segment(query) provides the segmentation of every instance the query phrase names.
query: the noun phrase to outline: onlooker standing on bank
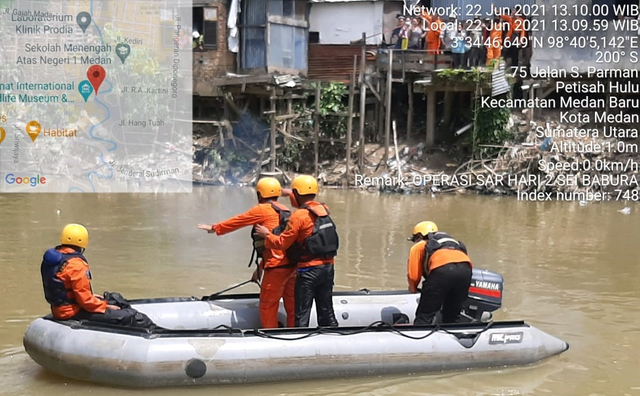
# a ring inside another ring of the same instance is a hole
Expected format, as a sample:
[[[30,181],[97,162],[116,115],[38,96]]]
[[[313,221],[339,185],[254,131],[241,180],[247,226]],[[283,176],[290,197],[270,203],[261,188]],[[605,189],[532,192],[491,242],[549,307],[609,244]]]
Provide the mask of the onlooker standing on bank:
[[[405,21],[405,17],[399,14],[398,13],[397,17],[398,24],[396,26],[392,31],[391,36],[389,41],[389,45],[393,43],[393,48],[396,49],[401,49],[402,41],[400,34],[401,32],[404,27]],[[395,37],[395,41],[394,43],[394,39]]]
[[[469,67],[478,67],[485,64],[483,60],[484,33],[485,25],[481,20],[479,16],[475,16],[468,29],[468,44],[470,44],[470,48],[468,53]]]
[[[420,23],[418,18],[413,18],[411,21],[411,26],[409,38],[409,44],[408,48],[412,50],[418,50],[422,49],[422,40],[424,33],[421,27],[420,28]]]
[[[459,26],[457,33],[453,40],[451,45],[451,49],[453,57],[453,68],[456,69],[463,68],[461,69],[466,69],[466,53],[468,49],[466,38],[462,29],[462,26]]]

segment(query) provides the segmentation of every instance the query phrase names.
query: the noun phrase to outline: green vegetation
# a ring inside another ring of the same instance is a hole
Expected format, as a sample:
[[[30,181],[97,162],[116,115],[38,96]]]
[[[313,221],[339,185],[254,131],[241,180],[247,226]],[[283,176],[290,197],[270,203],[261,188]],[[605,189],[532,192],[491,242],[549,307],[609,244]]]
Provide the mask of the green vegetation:
[[[507,128],[508,123],[511,115],[509,108],[483,108],[480,104],[480,99],[477,99],[475,105],[473,133],[470,136],[473,155],[476,156],[484,154],[491,154],[497,151],[497,148],[478,147],[480,145],[501,145],[512,136]]]
[[[341,83],[324,84],[321,91],[320,112],[319,122],[320,126],[320,138],[345,139],[347,130],[347,120],[345,116],[349,107],[345,104],[348,94],[346,86]],[[296,105],[295,112],[301,116],[295,122],[295,128],[299,130],[297,136],[308,139],[307,143],[297,140],[289,140],[284,149],[279,155],[278,163],[285,164],[288,168],[298,171],[311,171],[313,164],[314,146],[313,139],[314,119],[312,109],[304,110],[301,105]],[[319,158],[333,158],[344,155],[344,148],[342,144],[324,143],[319,146]]]
[[[346,119],[332,115],[336,113],[345,113],[348,107],[342,102],[347,96],[347,91],[345,85],[341,83],[330,83],[322,89],[320,108],[321,115],[320,120],[320,131],[325,137],[336,138],[344,137],[347,129],[346,123]]]
[[[435,78],[435,83],[457,86],[464,85],[481,85],[490,83],[490,73],[476,68],[468,70],[460,69],[446,69],[438,72]]]

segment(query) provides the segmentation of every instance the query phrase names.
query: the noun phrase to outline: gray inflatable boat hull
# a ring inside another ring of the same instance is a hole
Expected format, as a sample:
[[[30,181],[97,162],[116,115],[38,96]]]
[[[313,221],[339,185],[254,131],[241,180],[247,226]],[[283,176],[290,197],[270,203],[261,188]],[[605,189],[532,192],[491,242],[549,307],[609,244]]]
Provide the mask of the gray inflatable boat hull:
[[[522,322],[473,323],[438,327],[390,326],[391,320],[405,314],[412,321],[418,295],[400,292],[375,294],[345,293],[334,295],[334,305],[341,328],[332,329],[291,329],[251,330],[258,314],[258,296],[237,296],[211,301],[187,301],[151,300],[138,302],[134,307],[147,314],[159,325],[169,329],[150,332],[69,321],[61,322],[40,318],[31,323],[24,336],[24,347],[33,360],[48,370],[76,379],[126,387],[154,387],[259,382],[301,379],[428,372],[448,370],[530,364],[565,351],[569,347],[565,342]],[[209,330],[221,325],[235,328]],[[379,325],[358,328],[377,321]]]

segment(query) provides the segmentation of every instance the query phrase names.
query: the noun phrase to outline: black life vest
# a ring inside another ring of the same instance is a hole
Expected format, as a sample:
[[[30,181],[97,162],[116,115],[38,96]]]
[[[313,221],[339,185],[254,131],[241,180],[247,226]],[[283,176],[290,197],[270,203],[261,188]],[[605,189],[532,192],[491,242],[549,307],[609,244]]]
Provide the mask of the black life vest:
[[[307,205],[302,205],[299,209],[305,209],[315,215],[314,227],[311,235],[306,238],[303,245],[295,243],[287,250],[287,256],[292,263],[308,262],[314,259],[330,259],[336,256],[339,246],[339,239],[336,227],[329,214],[328,208],[323,205],[327,214],[321,216],[313,209]]]
[[[278,213],[279,217],[279,225],[270,231],[275,235],[280,235],[285,229],[289,219],[291,215],[291,211],[285,206],[275,201],[271,201],[271,207]],[[253,245],[256,252],[259,258],[262,258],[265,248],[264,242],[264,238],[255,235],[255,225],[251,232],[251,237],[253,241]]]
[[[466,254],[467,254],[466,248],[458,241],[453,238],[448,234],[444,232],[427,233],[427,241],[425,244],[425,249],[423,265],[423,273],[426,275],[429,271],[429,261],[433,254],[439,250],[443,249],[458,250]]]
[[[71,253],[62,253],[57,250],[62,246],[49,249],[44,253],[41,268],[41,273],[45,297],[46,301],[53,306],[61,306],[75,303],[75,300],[69,298],[63,282],[59,279],[56,276],[67,262],[70,258],[78,257],[87,262],[86,258],[80,253],[75,251]],[[87,274],[90,278],[90,273]]]

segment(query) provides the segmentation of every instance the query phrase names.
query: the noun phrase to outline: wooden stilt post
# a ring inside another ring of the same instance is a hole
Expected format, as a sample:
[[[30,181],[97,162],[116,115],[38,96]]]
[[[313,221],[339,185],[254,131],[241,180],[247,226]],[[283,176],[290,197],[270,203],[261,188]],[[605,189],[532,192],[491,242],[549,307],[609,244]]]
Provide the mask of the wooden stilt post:
[[[360,107],[359,130],[359,143],[358,166],[360,172],[364,172],[364,155],[365,133],[366,107],[367,87],[365,83],[366,73],[366,32],[362,32],[362,43],[361,58],[359,82],[360,96]]]
[[[349,181],[351,162],[352,132],[353,134],[353,117],[354,103],[355,89],[356,79],[357,59],[357,55],[354,55],[352,75],[351,76],[349,93],[348,106],[347,136],[346,139],[346,170],[344,183],[345,187],[349,187]]]
[[[534,90],[536,89],[532,86],[534,85],[533,81],[530,82],[529,93],[528,92],[531,105],[529,109],[528,120],[530,122],[532,122],[535,116],[534,114],[535,108],[533,105],[535,99],[535,95]]]
[[[446,138],[449,139],[450,137],[452,118],[452,109],[454,101],[455,96],[455,92],[450,91],[446,91],[444,98],[444,105],[443,126],[446,133]]]
[[[413,114],[414,108],[413,85],[413,81],[409,79],[407,88],[408,90],[408,101],[407,124],[407,145],[410,138],[412,132]]]
[[[435,135],[436,113],[436,94],[435,90],[431,89],[427,91],[427,105],[426,126],[427,124],[426,133],[426,147],[429,148],[433,147],[435,143]]]
[[[276,99],[272,97],[270,101],[271,103],[271,112],[270,116],[271,124],[271,132],[270,157],[271,161],[270,166],[270,171],[275,173],[276,163],[276,138],[277,134],[276,125]],[[275,95],[275,92],[271,93]]]
[[[316,85],[315,105],[314,122],[314,164],[315,168],[314,173],[315,177],[317,178],[319,174],[319,151],[320,115],[321,86],[321,82],[317,80]]]
[[[360,114],[359,137],[359,160],[358,164],[360,172],[364,172],[364,166],[365,144],[365,132],[364,134],[366,115],[366,107],[367,87],[365,84],[361,84],[360,89]]]
[[[263,117],[265,112],[266,112],[266,101],[265,97],[261,96],[260,99],[260,117]]]
[[[389,157],[390,136],[391,120],[391,109],[392,93],[392,89],[393,54],[394,51],[391,48],[389,51],[389,63],[387,73],[387,79],[386,83],[387,85],[386,100],[385,135],[385,150],[383,159],[386,168],[387,161]]]
[[[291,116],[293,112],[293,101],[291,98],[287,99],[287,115]],[[284,125],[285,125],[285,132],[290,132],[293,130],[292,126],[292,122],[291,120],[287,120]],[[284,139],[284,147],[288,146],[289,140],[288,135],[287,137],[285,134]]]
[[[385,112],[384,93],[385,90],[380,77],[377,80],[377,85],[376,89],[377,89],[382,98],[377,104],[377,111],[376,113],[378,117],[375,141],[379,143],[382,141],[382,137],[384,132],[384,116]]]

